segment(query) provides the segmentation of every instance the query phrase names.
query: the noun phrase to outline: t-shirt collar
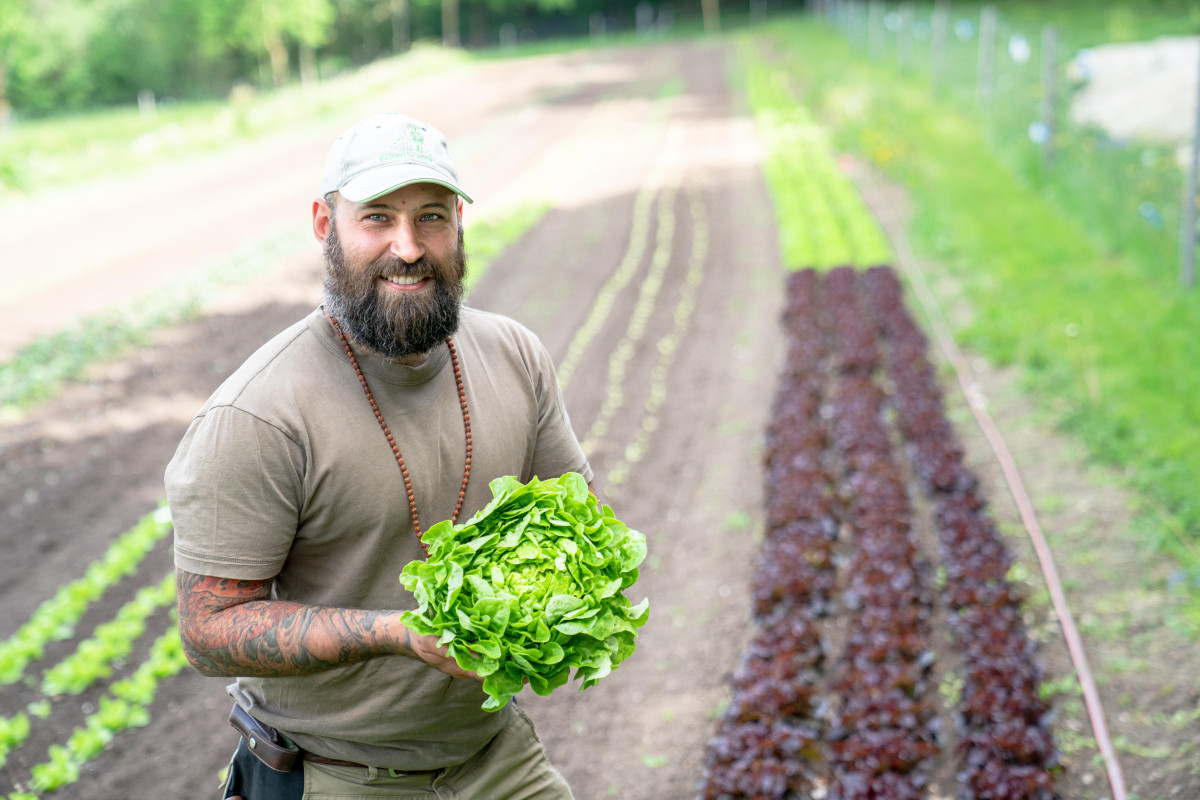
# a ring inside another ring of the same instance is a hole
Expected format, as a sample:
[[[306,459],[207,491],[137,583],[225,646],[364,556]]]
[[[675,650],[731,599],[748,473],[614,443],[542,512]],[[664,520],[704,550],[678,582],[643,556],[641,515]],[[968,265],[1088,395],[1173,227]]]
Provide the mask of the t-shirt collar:
[[[442,342],[430,352],[428,357],[420,366],[407,366],[365,351],[351,342],[355,357],[366,377],[398,385],[417,385],[427,382],[440,372],[449,359],[449,348]],[[347,364],[347,368],[353,369],[339,338],[320,307],[309,315],[307,322],[310,329],[325,348]]]

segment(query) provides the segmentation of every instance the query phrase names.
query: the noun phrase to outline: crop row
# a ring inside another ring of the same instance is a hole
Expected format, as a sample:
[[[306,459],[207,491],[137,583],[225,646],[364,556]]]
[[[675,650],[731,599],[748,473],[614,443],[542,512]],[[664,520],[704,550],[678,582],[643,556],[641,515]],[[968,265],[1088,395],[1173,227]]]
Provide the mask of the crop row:
[[[154,641],[147,657],[129,677],[115,682],[107,693],[99,699],[98,710],[88,715],[82,726],[75,728],[65,745],[54,744],[49,747],[46,761],[33,766],[30,784],[26,789],[9,793],[7,800],[36,800],[43,794],[77,782],[82,765],[99,755],[107,744],[119,733],[129,728],[147,725],[150,721],[149,706],[153,701],[161,681],[180,672],[187,664],[177,626],[173,625],[169,630]]]
[[[37,608],[26,623],[0,643],[0,685],[23,681],[27,687],[40,689],[42,697],[10,717],[0,717],[0,768],[11,752],[25,745],[38,719],[50,716],[57,698],[80,693],[112,675],[127,660],[137,642],[143,636],[152,615],[175,602],[173,574],[139,590],[108,622],[103,622],[66,657],[44,670],[39,680],[25,674],[29,665],[41,659],[49,643],[73,638],[76,626],[90,607],[118,583],[134,573],[152,548],[171,530],[169,510],[165,506],[141,518],[131,529],[117,537],[104,554],[85,569],[83,576],[60,586],[56,593]],[[113,683],[97,708],[64,744],[51,745],[45,762],[34,765],[29,782],[7,795],[8,800],[28,800],[75,781],[83,763],[96,756],[117,732],[149,722],[148,708],[161,679],[178,672],[184,664],[177,628],[172,627],[152,645],[149,656],[132,674]]]
[[[815,619],[829,610],[835,586],[833,547],[838,528],[835,509],[834,482],[824,458],[829,436],[828,426],[820,413],[826,382],[819,371],[828,354],[818,322],[815,272],[808,271],[791,275],[783,316],[789,348],[769,420],[765,458],[766,535],[753,580],[754,610],[761,625],[747,647],[733,679],[734,695],[709,744],[701,796],[707,800],[723,798],[779,798],[810,793],[817,774],[812,765],[822,760],[823,714],[817,692],[827,652]]]
[[[940,753],[941,717],[931,686],[935,600],[929,564],[922,558],[906,484],[907,473],[895,448],[884,408],[890,399],[917,479],[933,495],[945,583],[940,595],[964,666],[962,698],[955,711],[961,797],[997,800],[1043,800],[1052,796],[1053,748],[1031,643],[1021,624],[1020,596],[1005,579],[1011,560],[985,511],[985,505],[947,421],[923,337],[904,309],[899,282],[888,268],[875,268],[863,274],[841,267],[822,276],[810,270],[790,275],[784,316],[787,356],[772,410],[765,457],[766,535],[752,586],[758,627],[733,678],[734,694],[708,749],[701,796],[707,800],[802,797],[826,783],[830,800],[915,800],[924,796],[929,766]],[[840,651],[833,659],[824,635],[830,614],[838,614]],[[895,389],[889,399],[881,387],[883,370]]]
[[[897,461],[883,414],[884,395],[871,376],[880,361],[874,330],[856,292],[856,272],[844,267],[826,275],[824,303],[836,341],[832,398],[833,450],[841,467],[842,519],[849,535],[851,553],[846,561],[842,601],[848,613],[846,639],[831,684],[836,696],[830,733],[831,797],[846,800],[916,800],[923,795],[925,763],[940,752],[936,739],[936,710],[928,700],[928,673],[933,661],[929,621],[932,609],[927,566],[920,557],[903,473]]]
[[[104,594],[109,587],[134,572],[150,549],[171,530],[169,509],[164,506],[146,515],[132,528],[116,539],[102,558],[90,564],[82,577],[59,587],[54,596],[40,604],[29,620],[8,638],[0,643],[0,685],[8,685],[20,680],[29,664],[41,658],[47,643],[69,639],[74,633],[75,626],[90,606]]]
[[[687,334],[696,306],[696,298],[708,264],[709,242],[709,227],[706,208],[701,198],[696,193],[689,193],[691,244],[688,266],[684,276],[679,296],[671,316],[673,326],[656,343],[657,359],[651,373],[641,420],[634,439],[626,445],[619,458],[609,469],[605,480],[606,493],[616,497],[630,477],[632,465],[640,461],[649,450],[650,441],[658,429],[660,415],[668,395],[668,379],[676,356]]]
[[[767,148],[765,172],[778,217],[782,255],[786,264],[794,268],[829,268],[839,264],[880,264],[891,258],[891,250],[878,225],[850,180],[840,172],[828,134],[799,100],[786,72],[766,63],[748,39],[743,45],[747,90],[760,134]]]
[[[975,478],[963,462],[963,451],[944,413],[944,401],[928,358],[926,338],[904,309],[900,284],[893,271],[879,267],[864,274],[864,287],[871,309],[888,344],[887,373],[894,385],[898,426],[910,448],[915,471],[935,504],[941,558],[948,578],[943,593],[955,642],[964,659],[964,691],[958,710],[963,789],[970,797],[1043,799],[1052,797],[1056,751],[1049,726],[1049,708],[1039,694],[1040,675],[1032,643],[1024,627],[1020,593],[1007,579],[1012,558],[988,514]]]

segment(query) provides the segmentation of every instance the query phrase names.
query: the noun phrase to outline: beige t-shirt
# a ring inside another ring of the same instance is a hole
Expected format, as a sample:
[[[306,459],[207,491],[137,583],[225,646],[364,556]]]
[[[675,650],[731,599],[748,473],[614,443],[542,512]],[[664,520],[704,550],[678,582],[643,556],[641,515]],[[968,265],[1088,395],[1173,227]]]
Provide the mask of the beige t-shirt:
[[[267,343],[222,384],[194,420],[167,469],[165,480],[175,528],[175,564],[196,574],[255,580],[274,578],[274,597],[325,606],[370,609],[412,609],[416,602],[397,580],[406,563],[424,557],[413,530],[402,475],[339,339],[319,309]],[[305,676],[237,679],[256,704],[253,714],[317,754],[393,769],[430,769],[464,762],[502,728],[508,712],[482,712],[485,695],[476,681],[451,678],[415,660],[396,655]],[[574,470],[591,482],[593,474],[572,431],[550,357],[532,333],[509,318],[464,307],[459,331],[454,335],[471,422],[473,445],[471,476],[459,522],[464,522],[491,499],[488,482],[503,475],[549,478]],[[461,482],[465,447],[462,415],[448,348],[442,344],[420,367],[408,367],[356,352],[356,356],[408,468],[423,531],[452,515]]]

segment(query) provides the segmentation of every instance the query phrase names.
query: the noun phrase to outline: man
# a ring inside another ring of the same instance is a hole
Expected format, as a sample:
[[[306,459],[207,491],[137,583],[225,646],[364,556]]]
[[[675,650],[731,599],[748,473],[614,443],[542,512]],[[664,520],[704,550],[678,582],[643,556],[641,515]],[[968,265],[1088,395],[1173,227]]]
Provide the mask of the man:
[[[465,266],[461,221],[464,193],[441,132],[409,117],[387,112],[362,120],[338,139],[328,155],[320,197],[312,205],[313,229],[327,260],[325,304],[262,347],[215,392],[193,422],[165,473],[174,520],[180,630],[191,664],[205,675],[236,677],[234,717],[244,737],[231,765],[224,796],[260,800],[312,797],[570,798],[569,788],[547,759],[528,719],[513,703],[493,714],[481,710],[485,695],[478,677],[459,668],[432,637],[415,636],[400,623],[401,612],[417,605],[397,580],[405,564],[423,556],[419,533],[444,518],[465,521],[491,499],[487,483],[502,475],[549,478],[574,470],[591,482],[593,474],[572,432],[550,358],[532,333],[507,318],[461,307]]]

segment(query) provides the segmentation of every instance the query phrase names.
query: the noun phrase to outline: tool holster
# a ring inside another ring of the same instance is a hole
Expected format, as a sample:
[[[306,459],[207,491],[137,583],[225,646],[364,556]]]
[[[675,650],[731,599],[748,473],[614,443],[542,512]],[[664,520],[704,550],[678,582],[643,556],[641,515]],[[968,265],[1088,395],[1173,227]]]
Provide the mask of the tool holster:
[[[245,740],[249,751],[268,767],[278,772],[291,772],[299,755],[299,749],[296,744],[275,729],[262,723],[250,714],[247,708],[254,706],[254,700],[235,683],[227,686],[227,691],[235,701],[229,717],[230,724]]]
[[[297,746],[273,728],[262,723],[249,714],[245,709],[235,703],[230,714],[229,722],[244,738],[251,753],[271,769],[280,772],[289,772],[294,767],[299,751]]]

